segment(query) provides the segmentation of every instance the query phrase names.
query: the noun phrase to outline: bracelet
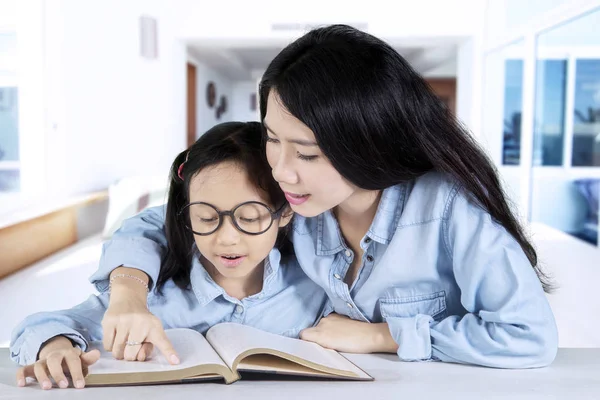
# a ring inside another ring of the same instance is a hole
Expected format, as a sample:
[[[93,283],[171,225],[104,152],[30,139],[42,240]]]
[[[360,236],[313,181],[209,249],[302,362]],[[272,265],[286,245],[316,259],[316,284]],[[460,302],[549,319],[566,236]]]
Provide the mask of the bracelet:
[[[109,285],[109,291],[110,293],[114,280],[117,278],[127,278],[132,279],[138,282],[145,287],[146,291],[149,292],[149,288],[148,284],[141,279],[135,276],[127,274],[116,274],[110,278]]]

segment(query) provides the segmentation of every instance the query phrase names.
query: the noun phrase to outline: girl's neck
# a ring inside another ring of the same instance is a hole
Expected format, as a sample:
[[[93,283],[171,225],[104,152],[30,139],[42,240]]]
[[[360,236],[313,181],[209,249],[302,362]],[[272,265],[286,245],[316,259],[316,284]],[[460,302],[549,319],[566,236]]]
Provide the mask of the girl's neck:
[[[264,262],[261,262],[249,275],[238,278],[231,278],[223,276],[211,263],[207,262],[207,266],[206,270],[214,281],[225,290],[228,295],[237,299],[240,300],[258,293],[262,290],[263,285],[264,267]]]

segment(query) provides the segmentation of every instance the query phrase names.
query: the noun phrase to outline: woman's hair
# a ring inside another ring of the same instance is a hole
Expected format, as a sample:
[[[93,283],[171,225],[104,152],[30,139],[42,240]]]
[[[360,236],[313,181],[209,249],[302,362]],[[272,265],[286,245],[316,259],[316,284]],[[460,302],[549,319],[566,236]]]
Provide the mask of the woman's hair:
[[[226,122],[215,126],[202,135],[189,149],[182,152],[176,157],[170,169],[170,186],[166,209],[165,226],[168,249],[164,258],[156,285],[156,291],[160,294],[163,286],[171,278],[178,287],[185,289],[189,288],[192,259],[196,254],[194,235],[186,226],[189,222],[189,216],[185,213],[179,216],[180,210],[189,203],[189,189],[192,178],[205,168],[229,161],[237,162],[247,173],[253,184],[266,194],[272,206],[276,209],[286,202],[285,197],[277,182],[273,179],[264,149],[261,124],[257,122]],[[291,253],[291,245],[284,232],[280,232],[276,245],[286,255]],[[183,179],[179,178],[180,172]]]
[[[436,96],[423,78],[389,45],[376,37],[345,25],[333,25],[311,31],[283,49],[268,66],[259,87],[261,119],[265,118],[269,93],[274,90],[283,106],[313,131],[320,148],[338,172],[346,179],[358,187],[369,190],[381,190],[394,185],[412,180],[434,170],[444,173],[462,186],[464,190],[517,240],[539,277],[545,290],[552,289],[549,280],[538,266],[536,252],[510,208],[494,166],[467,130]]]

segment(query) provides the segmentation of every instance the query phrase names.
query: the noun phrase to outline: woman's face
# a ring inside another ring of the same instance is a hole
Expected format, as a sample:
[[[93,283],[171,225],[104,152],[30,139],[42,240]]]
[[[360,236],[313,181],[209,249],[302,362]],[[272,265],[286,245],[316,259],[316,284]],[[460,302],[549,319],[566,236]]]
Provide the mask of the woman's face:
[[[294,212],[306,217],[312,217],[331,209],[343,203],[360,189],[343,178],[324,155],[318,146],[313,132],[304,124],[288,112],[281,104],[275,91],[271,90],[268,98],[266,115],[263,122],[267,130],[266,154],[274,177],[284,192]]]

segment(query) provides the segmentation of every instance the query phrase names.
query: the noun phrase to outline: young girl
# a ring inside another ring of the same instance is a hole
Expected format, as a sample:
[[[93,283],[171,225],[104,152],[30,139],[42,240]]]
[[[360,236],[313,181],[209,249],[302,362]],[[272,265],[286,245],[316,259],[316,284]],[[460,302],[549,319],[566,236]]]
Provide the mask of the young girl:
[[[311,31],[285,48],[269,65],[260,83],[260,110],[266,132],[266,150],[273,174],[298,217],[294,221],[292,240],[300,264],[307,274],[327,292],[331,303],[318,325],[303,332],[300,337],[337,350],[357,352],[395,352],[404,361],[437,360],[505,368],[523,368],[547,366],[557,353],[557,328],[543,289],[551,287],[538,266],[536,252],[510,208],[493,165],[461,124],[450,114],[424,81],[396,51],[379,39],[347,26],[335,25]],[[162,218],[151,211],[138,216],[136,226],[125,227],[114,236],[114,248],[107,248],[95,279],[106,279],[119,264],[135,268],[155,279],[160,269],[156,259],[165,250],[153,240],[137,241],[135,248],[125,246],[127,237],[164,237]]]
[[[307,277],[297,263],[283,232],[292,215],[282,192],[272,178],[262,149],[260,124],[256,122],[243,123],[231,122],[218,125],[207,132],[191,147],[176,158],[171,168],[171,183],[166,211],[160,206],[153,211],[166,219],[166,257],[157,278],[155,291],[148,296],[148,308],[154,319],[140,324],[153,341],[167,340],[162,329],[184,327],[204,333],[213,325],[222,322],[237,322],[282,335],[297,337],[302,329],[312,326],[322,310],[326,297],[324,291]],[[84,370],[100,357],[97,351],[86,353],[89,341],[103,339],[101,321],[109,303],[109,293],[104,292],[69,310],[41,313],[28,317],[14,330],[10,348],[13,360],[24,366],[17,374],[18,384],[23,387],[26,377],[35,377],[45,390],[51,388],[50,376],[62,388],[69,386],[63,369],[70,373],[76,388],[84,387]],[[151,349],[141,347],[147,336],[134,336],[120,330],[116,335],[117,346],[106,346],[116,358],[124,359],[126,349],[142,362]],[[131,281],[145,290],[144,284],[132,275],[124,274],[118,279]],[[178,363],[177,355],[170,349],[166,349],[172,363]]]

